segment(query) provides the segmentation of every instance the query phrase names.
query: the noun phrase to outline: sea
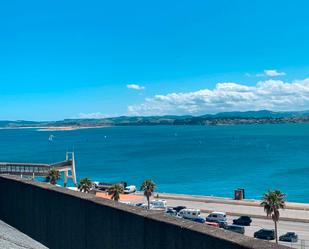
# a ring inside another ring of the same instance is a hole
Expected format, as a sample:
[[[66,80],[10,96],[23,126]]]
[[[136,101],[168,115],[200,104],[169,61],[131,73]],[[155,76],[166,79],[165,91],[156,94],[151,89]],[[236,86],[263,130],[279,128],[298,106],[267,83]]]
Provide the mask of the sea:
[[[289,201],[309,203],[309,124],[262,124],[258,125],[230,125],[208,126],[124,126],[74,130],[68,131],[42,131],[35,129],[0,129],[0,162],[23,162],[50,163],[64,160],[66,151],[74,151],[76,163],[77,178],[89,177],[92,181],[117,182],[122,181],[139,187],[142,181],[146,179],[152,179],[155,183],[159,192],[226,197],[233,197],[235,188],[245,188],[245,197],[249,199],[260,199],[265,191],[272,190],[280,190],[286,194]]]

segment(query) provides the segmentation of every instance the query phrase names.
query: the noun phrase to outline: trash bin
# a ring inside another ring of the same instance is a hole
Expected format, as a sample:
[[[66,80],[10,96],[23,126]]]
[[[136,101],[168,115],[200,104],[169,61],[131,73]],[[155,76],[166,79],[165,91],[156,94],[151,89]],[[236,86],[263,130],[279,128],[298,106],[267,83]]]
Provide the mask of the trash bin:
[[[235,190],[234,191],[234,199],[237,200],[243,200],[245,197],[245,190],[240,188],[239,188]]]

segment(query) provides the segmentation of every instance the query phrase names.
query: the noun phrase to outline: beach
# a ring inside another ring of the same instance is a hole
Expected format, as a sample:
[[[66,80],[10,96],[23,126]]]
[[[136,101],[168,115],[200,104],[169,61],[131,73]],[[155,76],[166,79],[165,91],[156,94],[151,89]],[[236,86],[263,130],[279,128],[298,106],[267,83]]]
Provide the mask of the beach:
[[[94,129],[110,127],[108,126],[58,126],[50,126],[46,127],[45,126],[41,127],[36,127],[37,131],[68,131],[84,129]]]

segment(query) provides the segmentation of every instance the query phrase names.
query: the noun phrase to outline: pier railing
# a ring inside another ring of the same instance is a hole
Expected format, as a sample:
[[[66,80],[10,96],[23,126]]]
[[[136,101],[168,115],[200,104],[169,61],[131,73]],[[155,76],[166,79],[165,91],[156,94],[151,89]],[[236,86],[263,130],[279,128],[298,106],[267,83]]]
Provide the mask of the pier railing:
[[[43,176],[47,175],[49,171],[51,168],[52,167],[46,164],[35,164],[15,163],[0,163],[0,174],[6,174],[21,175],[19,174],[27,175],[31,175],[35,174],[37,176]]]
[[[64,172],[64,185],[65,183],[66,185],[68,177],[72,179],[75,185],[76,185],[76,177],[75,166],[74,153],[72,152],[67,152],[66,155],[66,160],[59,162],[51,164],[29,163],[20,163],[4,162],[0,162],[0,174],[21,175],[26,175],[31,176],[34,178],[36,176],[47,176],[48,172],[53,168],[60,172]],[[70,170],[71,174],[69,176],[69,172]]]

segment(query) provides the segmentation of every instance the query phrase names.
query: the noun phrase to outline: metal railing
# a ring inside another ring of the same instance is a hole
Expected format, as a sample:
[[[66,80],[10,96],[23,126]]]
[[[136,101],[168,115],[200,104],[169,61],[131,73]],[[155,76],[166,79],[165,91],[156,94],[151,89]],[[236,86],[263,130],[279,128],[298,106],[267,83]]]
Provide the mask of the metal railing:
[[[23,174],[27,175],[27,174],[31,175],[32,174],[39,175],[43,175],[47,174],[51,167],[48,165],[34,165],[26,164],[24,165],[20,164],[0,164],[0,173],[3,174]]]
[[[60,172],[63,172],[64,176],[64,185],[66,185],[68,179],[71,178],[75,186],[77,184],[76,179],[75,165],[74,152],[66,152],[66,156],[64,161],[58,162],[51,164],[29,163],[18,163],[4,162],[0,162],[0,174],[8,174],[24,176],[32,176],[33,179],[36,176],[46,176],[52,168],[53,168]],[[72,173],[69,176],[69,170]]]

